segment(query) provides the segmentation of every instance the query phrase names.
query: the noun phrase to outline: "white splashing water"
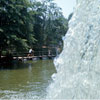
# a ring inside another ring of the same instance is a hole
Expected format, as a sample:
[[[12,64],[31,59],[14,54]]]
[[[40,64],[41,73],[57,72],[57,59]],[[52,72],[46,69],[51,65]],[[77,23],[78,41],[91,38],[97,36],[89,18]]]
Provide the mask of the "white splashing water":
[[[54,61],[56,67],[57,73],[52,76],[53,80],[53,82],[50,86],[48,90],[47,100],[48,99],[53,100],[58,99],[56,100],[69,99],[100,99],[100,0],[80,0],[76,1],[78,2],[74,12],[74,14],[70,22],[69,23],[69,30],[66,35],[65,37],[64,44],[64,48],[62,53],[61,53],[59,58]]]

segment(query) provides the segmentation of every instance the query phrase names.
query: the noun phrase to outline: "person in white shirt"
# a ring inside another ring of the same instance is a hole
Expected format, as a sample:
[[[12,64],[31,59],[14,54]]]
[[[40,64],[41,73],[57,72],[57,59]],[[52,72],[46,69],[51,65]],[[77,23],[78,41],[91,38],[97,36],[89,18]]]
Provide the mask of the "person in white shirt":
[[[31,47],[29,50],[28,58],[29,56],[33,56],[35,54],[33,54],[34,52]]]

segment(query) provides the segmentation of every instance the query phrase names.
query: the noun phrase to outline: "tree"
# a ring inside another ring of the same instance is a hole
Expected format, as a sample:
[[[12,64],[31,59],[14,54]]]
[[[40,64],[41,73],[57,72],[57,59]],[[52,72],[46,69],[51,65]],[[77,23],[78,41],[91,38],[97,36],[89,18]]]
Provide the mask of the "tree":
[[[73,13],[71,13],[70,15],[69,13],[68,20],[69,21],[70,21],[73,15]]]
[[[34,27],[35,37],[37,40],[36,46],[37,45],[39,45],[41,47],[43,45],[49,46],[52,45],[59,45],[59,42],[58,41],[62,42],[62,37],[67,31],[68,27],[68,23],[67,18],[66,20],[62,14],[61,9],[62,8],[60,8],[55,4],[57,3],[53,3],[53,0],[44,0],[41,2],[33,2],[33,12],[35,9],[36,13],[34,17],[35,17],[35,23]]]
[[[25,50],[35,42],[35,40],[33,32],[33,23],[31,23],[35,20],[32,17],[33,13],[32,15],[33,11],[31,14],[29,9],[31,5],[30,4],[28,1],[29,0],[20,0],[22,1],[16,0],[0,0],[0,50],[2,53],[2,50],[14,51],[14,50],[18,52]]]
[[[28,0],[0,0],[0,57],[3,50],[8,51],[13,51],[20,52],[27,51],[29,47],[34,48],[32,49],[36,48],[34,46],[38,47],[38,48],[43,46],[44,45],[49,46],[53,45],[58,46],[62,41],[62,37],[64,36],[68,29],[68,20],[65,18],[64,17],[62,13],[61,8],[58,7],[56,3],[53,2],[53,0],[46,0],[38,1],[34,0],[34,1],[31,0],[31,4]]]

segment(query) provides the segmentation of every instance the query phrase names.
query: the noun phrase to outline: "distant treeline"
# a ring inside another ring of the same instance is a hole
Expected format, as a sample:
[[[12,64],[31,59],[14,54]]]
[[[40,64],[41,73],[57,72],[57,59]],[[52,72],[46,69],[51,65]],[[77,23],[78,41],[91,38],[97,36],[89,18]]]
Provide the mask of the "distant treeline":
[[[53,0],[43,0],[40,2],[41,1],[31,0],[0,0],[0,56],[2,51],[13,52],[13,51],[18,52],[20,52],[27,51],[30,47],[34,49],[35,47],[39,48],[45,45],[46,46],[58,46],[62,44],[62,36],[64,36],[68,29],[68,20],[63,16],[61,8],[58,7],[56,3],[53,2]]]

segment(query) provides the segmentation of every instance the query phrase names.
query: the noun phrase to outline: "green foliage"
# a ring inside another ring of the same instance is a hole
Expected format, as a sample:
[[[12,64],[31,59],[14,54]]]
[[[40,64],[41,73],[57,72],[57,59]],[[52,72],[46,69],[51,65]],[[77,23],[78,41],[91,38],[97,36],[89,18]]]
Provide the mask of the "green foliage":
[[[26,0],[20,0],[22,1],[16,0],[1,0],[0,3],[0,45],[1,49],[11,49],[19,51],[27,50],[28,47],[32,45],[35,41],[35,39],[33,35],[33,23],[31,23],[35,20],[32,18],[32,14],[28,12],[28,9],[30,6],[29,2]]]
[[[53,1],[54,0],[42,0],[41,2],[39,1],[33,0],[35,1],[29,0],[0,0],[0,51],[13,51],[20,52],[27,51],[29,47],[34,48],[38,46],[38,47],[42,47],[43,45],[50,46],[54,45],[55,46],[59,46],[62,41],[62,37],[64,36],[68,29],[68,22],[66,18],[62,15],[61,8],[58,7]]]
[[[64,18],[63,14],[62,16],[61,8],[59,8],[54,2],[53,4],[53,0],[44,0],[41,2],[35,2],[37,1],[33,2],[33,4],[32,9],[36,11],[36,14],[34,15],[35,21],[34,30],[35,34],[35,38],[38,40],[35,45],[39,45],[39,47],[44,46],[42,45],[50,46],[54,45],[57,46],[61,44],[58,44],[62,42],[62,38],[65,34],[67,32],[68,26],[68,22],[66,18]]]
[[[68,18],[68,21],[72,18],[73,14],[74,13],[71,13]]]

